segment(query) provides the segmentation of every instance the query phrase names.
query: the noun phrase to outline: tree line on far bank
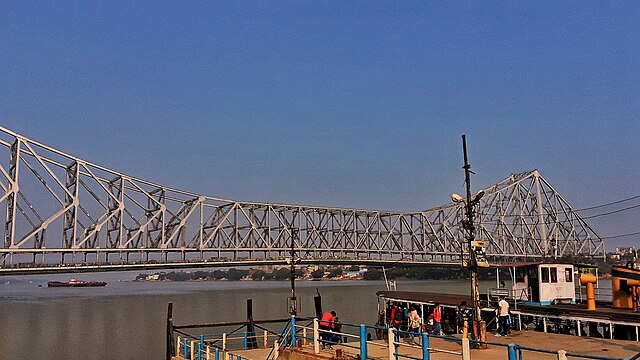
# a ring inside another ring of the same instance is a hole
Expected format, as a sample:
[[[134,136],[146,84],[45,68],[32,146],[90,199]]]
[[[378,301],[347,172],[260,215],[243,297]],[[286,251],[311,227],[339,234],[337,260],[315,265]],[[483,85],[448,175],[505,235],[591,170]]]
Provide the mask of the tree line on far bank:
[[[272,280],[290,280],[290,268],[282,268],[269,272],[257,269],[240,269],[232,268],[227,270],[202,271],[184,271],[162,272],[153,274],[154,280],[163,281],[199,281],[222,280],[237,281],[243,279],[249,279],[257,281]],[[385,269],[387,279],[391,280],[404,279],[426,280],[431,279],[451,280],[468,278],[468,272],[463,269],[427,267],[413,267],[411,268],[393,268]],[[343,268],[336,267],[325,270],[319,269],[309,273],[300,268],[296,269],[296,278],[301,279],[312,279],[319,280],[325,278],[332,279],[345,275]],[[384,274],[381,268],[369,268],[361,274],[361,279],[366,280],[384,280]],[[147,274],[139,274],[135,280],[140,281],[148,280],[151,275]],[[355,266],[347,270],[356,271],[360,268]]]

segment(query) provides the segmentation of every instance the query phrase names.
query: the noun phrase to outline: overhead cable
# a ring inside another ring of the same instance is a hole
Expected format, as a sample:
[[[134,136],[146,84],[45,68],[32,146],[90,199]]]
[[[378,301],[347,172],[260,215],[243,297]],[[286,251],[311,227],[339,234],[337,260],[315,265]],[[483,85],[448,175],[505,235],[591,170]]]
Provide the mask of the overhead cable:
[[[617,235],[611,236],[599,237],[602,239],[609,239],[625,237],[630,236],[636,235],[640,235],[640,231],[638,232],[630,233]]]
[[[636,196],[612,202],[594,206],[589,207],[575,210],[576,211],[583,211],[590,210],[594,209],[608,206],[613,205],[632,200],[639,198],[640,198],[640,195],[636,195]]]

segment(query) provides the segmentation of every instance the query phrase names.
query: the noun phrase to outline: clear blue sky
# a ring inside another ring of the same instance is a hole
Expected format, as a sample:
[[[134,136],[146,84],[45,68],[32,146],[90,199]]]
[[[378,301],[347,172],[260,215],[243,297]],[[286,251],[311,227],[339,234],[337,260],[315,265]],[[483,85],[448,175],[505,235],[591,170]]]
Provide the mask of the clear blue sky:
[[[537,168],[576,209],[639,195],[640,85],[640,2],[627,1],[605,2],[513,2],[241,1],[188,2],[176,1],[75,1],[37,2],[0,0],[0,124],[82,158],[138,177],[200,193],[239,200],[409,211],[435,207],[448,201],[451,192],[463,192],[461,133],[467,133],[474,188],[486,187],[513,173]],[[640,209],[589,221],[602,236],[640,231]],[[607,247],[640,244],[638,236],[609,241]]]

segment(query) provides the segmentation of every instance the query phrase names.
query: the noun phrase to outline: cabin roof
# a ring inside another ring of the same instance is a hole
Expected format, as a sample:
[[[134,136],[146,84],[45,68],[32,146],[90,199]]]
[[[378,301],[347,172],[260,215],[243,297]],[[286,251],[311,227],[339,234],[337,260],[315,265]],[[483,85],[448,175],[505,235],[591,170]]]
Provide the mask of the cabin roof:
[[[448,294],[424,292],[400,291],[378,291],[376,295],[392,301],[404,301],[418,303],[440,303],[441,305],[452,306],[454,307],[459,305],[462,301],[466,301],[468,305],[473,303],[473,299],[469,295],[457,294]]]
[[[514,262],[512,263],[496,264],[497,267],[523,267],[527,266],[538,265],[542,264],[542,262]]]

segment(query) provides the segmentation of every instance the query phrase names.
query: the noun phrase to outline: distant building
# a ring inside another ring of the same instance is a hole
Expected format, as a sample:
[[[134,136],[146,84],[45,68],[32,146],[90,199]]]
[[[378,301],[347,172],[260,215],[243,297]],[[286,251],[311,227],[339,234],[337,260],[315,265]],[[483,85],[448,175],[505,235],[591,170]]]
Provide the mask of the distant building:
[[[617,247],[614,252],[606,254],[610,260],[623,262],[632,261],[637,261],[637,250],[632,246],[630,247]]]

